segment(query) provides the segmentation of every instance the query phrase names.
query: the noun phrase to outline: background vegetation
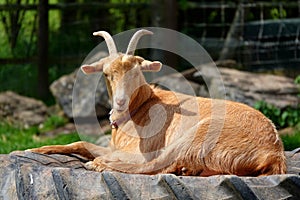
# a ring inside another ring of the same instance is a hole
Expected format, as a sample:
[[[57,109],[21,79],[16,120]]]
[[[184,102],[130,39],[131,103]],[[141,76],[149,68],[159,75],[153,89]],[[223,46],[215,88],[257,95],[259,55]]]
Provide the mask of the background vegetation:
[[[63,144],[67,144],[73,142],[81,140],[79,136],[76,132],[69,134],[60,134],[56,136],[52,137],[44,137],[43,132],[49,131],[59,127],[65,124],[66,120],[64,118],[56,116],[51,116],[46,120],[41,128],[34,126],[26,128],[5,122],[0,122],[0,154],[8,153],[15,150],[24,150],[32,148],[46,145]]]
[[[165,8],[161,1],[151,0],[103,0],[99,1],[85,0],[49,0],[49,32],[48,61],[44,63],[49,77],[49,84],[61,76],[71,72],[78,68],[85,57],[102,39],[92,37],[91,33],[96,30],[106,30],[113,34],[133,28],[147,26],[158,26],[175,29],[192,37],[203,45],[216,61],[219,57],[220,50],[230,35],[232,29],[233,44],[238,44],[237,52],[233,58],[240,62],[239,65],[250,71],[273,72],[288,75],[295,79],[296,83],[300,83],[300,76],[296,77],[300,73],[299,62],[300,54],[299,45],[294,41],[299,41],[299,36],[290,31],[287,36],[283,34],[267,35],[254,35],[256,41],[249,40],[245,37],[247,33],[246,28],[247,23],[254,27],[253,23],[268,21],[275,22],[282,20],[299,18],[299,5],[298,0],[274,0],[270,1],[234,0],[227,1],[223,0],[207,1],[179,0],[174,7]],[[0,91],[12,90],[22,95],[41,98],[38,94],[38,69],[37,65],[38,53],[38,15],[37,8],[38,0],[0,0]],[[68,143],[80,139],[76,134],[64,135],[49,139],[43,137],[43,132],[62,126],[68,122],[52,115],[45,123],[44,128],[32,127],[25,129],[18,127],[7,122],[0,122],[0,153],[6,153],[15,149],[25,149],[52,143]],[[293,133],[282,138],[288,150],[300,145],[300,108],[287,108],[281,110],[264,102],[257,102],[255,107],[260,110],[273,121],[279,129],[293,127]],[[277,51],[270,54],[254,52],[258,49],[269,45],[271,49],[262,49],[263,53],[281,49],[273,44],[282,44],[289,47],[288,55],[294,56],[285,58],[292,64],[291,68],[279,59],[281,52]],[[243,16],[238,17],[243,20],[236,22],[237,26],[234,26],[239,4],[251,5],[242,10]],[[254,65],[246,66],[244,58],[248,59],[252,56],[259,59]],[[50,94],[42,100],[50,106],[55,103],[53,98]],[[180,71],[190,67],[183,64],[177,64],[182,67],[176,69]],[[284,26],[291,22],[286,20]],[[185,63],[177,57],[178,62]],[[263,28],[263,23],[258,25]],[[170,17],[166,14],[174,14]],[[276,58],[271,56],[277,54]],[[264,68],[257,64],[262,64]]]
[[[286,150],[292,150],[296,148],[300,147],[300,105],[297,106],[299,107],[293,108],[289,107],[284,109],[280,109],[274,106],[263,101],[261,101],[256,103],[255,108],[259,110],[264,114],[270,119],[272,120],[275,125],[277,129],[281,130],[285,128],[290,127],[291,129],[288,134],[281,135],[284,145]],[[298,75],[295,80],[295,84],[299,85],[299,89],[300,87],[300,75]],[[300,90],[298,95],[299,96],[300,94]]]

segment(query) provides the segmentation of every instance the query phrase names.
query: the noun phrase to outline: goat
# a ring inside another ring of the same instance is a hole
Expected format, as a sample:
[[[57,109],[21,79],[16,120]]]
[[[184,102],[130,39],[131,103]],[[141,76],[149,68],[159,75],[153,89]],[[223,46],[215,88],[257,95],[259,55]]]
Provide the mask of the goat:
[[[100,172],[104,170],[110,170],[128,173],[147,174],[170,173],[181,175],[207,176],[221,174],[233,174],[243,176],[256,176],[286,173],[286,160],[282,143],[272,122],[258,111],[244,104],[226,100],[221,100],[191,96],[161,89],[150,85],[145,81],[142,71],[156,72],[160,70],[162,66],[160,62],[147,60],[134,54],[137,43],[141,36],[153,33],[146,30],[140,30],[135,33],[129,43],[126,53],[118,53],[112,37],[108,33],[103,31],[95,32],[94,35],[102,36],[108,45],[109,55],[92,64],[81,66],[81,70],[86,74],[103,72],[112,104],[112,110],[110,117],[112,128],[112,138],[110,142],[110,147],[106,148],[82,141],[66,145],[56,145],[30,149],[33,152],[50,154],[54,153],[73,154],[78,154],[92,160],[85,164],[86,168]]]

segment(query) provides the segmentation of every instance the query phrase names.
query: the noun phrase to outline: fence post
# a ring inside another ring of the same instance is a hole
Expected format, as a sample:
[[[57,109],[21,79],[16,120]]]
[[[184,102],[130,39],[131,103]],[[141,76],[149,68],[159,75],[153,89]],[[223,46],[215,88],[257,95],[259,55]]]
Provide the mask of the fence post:
[[[158,27],[169,28],[167,29],[177,30],[178,28],[178,22],[177,18],[178,12],[178,5],[176,0],[152,0],[153,11],[152,14],[152,26]],[[177,56],[169,52],[165,51],[163,52],[155,50],[152,50],[152,58],[154,59],[158,59],[164,63],[176,69],[178,66],[178,61]],[[172,49],[177,48],[176,39],[169,36],[162,36],[166,38],[164,39],[165,43],[161,45],[166,45],[170,48]]]
[[[48,72],[48,0],[39,0],[38,9],[38,56],[37,60],[38,68],[38,83],[37,87],[38,91],[38,96],[42,99],[48,98],[47,97],[49,93]]]
[[[232,57],[233,52],[235,47],[233,46],[235,39],[239,40],[242,33],[242,30],[241,25],[243,20],[243,13],[242,15],[244,8],[243,3],[239,3],[236,9],[235,15],[229,30],[227,33],[227,35],[223,45],[223,47],[220,53],[218,61],[219,60],[224,60],[229,58]]]

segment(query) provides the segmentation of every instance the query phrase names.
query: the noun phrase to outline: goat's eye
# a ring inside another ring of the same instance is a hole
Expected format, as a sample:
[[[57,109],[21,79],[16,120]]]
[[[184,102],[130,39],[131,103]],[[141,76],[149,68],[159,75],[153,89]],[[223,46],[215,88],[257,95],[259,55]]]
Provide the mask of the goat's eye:
[[[107,77],[107,74],[103,73],[104,76]]]

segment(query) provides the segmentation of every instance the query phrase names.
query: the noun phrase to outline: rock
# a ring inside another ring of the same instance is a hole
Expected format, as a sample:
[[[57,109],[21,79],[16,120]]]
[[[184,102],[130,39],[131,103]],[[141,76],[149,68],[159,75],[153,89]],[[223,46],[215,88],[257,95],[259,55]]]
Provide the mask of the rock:
[[[61,126],[56,128],[56,129],[43,132],[42,133],[43,136],[50,137],[56,136],[60,134],[67,134],[74,133],[76,132],[76,128],[74,124],[72,123],[68,123]]]
[[[0,118],[1,120],[12,121],[12,122],[21,124],[23,126],[28,127],[34,125],[38,125],[42,123],[45,119],[47,115],[47,108],[45,104],[41,101],[31,98],[22,96],[10,91],[6,91],[8,92],[1,93],[0,96]]]
[[[290,174],[259,177],[240,177],[233,175],[222,175],[207,177],[176,176],[171,174],[147,175],[138,175],[106,171],[101,173],[86,170],[83,165],[84,160],[75,156],[57,155],[46,155],[27,152],[14,152],[8,155],[0,155],[0,199],[104,199],[273,199],[300,199],[300,154],[298,153],[288,159],[289,169]]]
[[[297,127],[288,127],[278,130],[278,134],[281,136],[290,135],[291,136],[295,134],[298,129]]]
[[[227,94],[227,97],[232,100],[242,102],[252,106],[258,101],[262,100],[273,105],[280,108],[284,108],[289,106],[296,107],[300,102],[300,98],[296,96],[299,92],[299,88],[294,84],[294,80],[290,78],[286,77],[272,75],[249,73],[251,72],[242,72],[237,70],[224,68],[219,68],[223,79]]]
[[[110,134],[108,135],[104,135],[100,136],[96,142],[94,143],[100,146],[107,147],[109,146],[111,140],[111,136]]]
[[[208,65],[203,67],[198,72],[195,68],[179,73],[163,76],[153,80],[152,82],[159,85],[163,88],[187,94],[205,97],[223,98],[244,103],[253,106],[258,101],[262,100],[281,108],[290,106],[294,107],[298,105],[300,101],[298,96],[299,88],[294,84],[293,79],[280,76],[244,72],[233,69],[218,67],[218,71],[213,69]],[[50,88],[58,103],[69,118],[78,117],[88,118],[97,116],[98,118],[106,117],[110,109],[110,104],[105,84],[100,74],[86,76],[76,71],[68,75],[63,76],[52,84]],[[231,66],[235,64],[232,60],[227,62],[222,62],[222,65]],[[74,82],[76,86],[74,93]],[[73,113],[72,110],[72,102],[73,104]]]
[[[50,90],[53,96],[55,97],[56,101],[61,108],[62,108],[64,112],[67,117],[72,118],[72,97],[73,87],[75,79],[76,71],[68,75],[65,75],[61,77],[57,80],[53,82],[50,86]]]
[[[244,103],[253,107],[256,102],[262,100],[274,105],[279,108],[292,107],[297,107],[300,102],[300,98],[296,95],[299,94],[299,88],[294,83],[293,79],[286,77],[271,75],[261,74],[246,72],[239,71],[234,69],[224,68],[218,67],[222,80],[219,80],[219,77],[214,74],[206,73],[201,72],[203,71],[197,71],[196,69],[188,71],[190,73],[185,73],[185,77],[191,81],[200,84],[205,84],[203,78],[205,77],[207,84],[207,90],[203,93],[199,92],[199,96],[203,96],[206,97],[208,93],[214,92],[215,93],[219,93],[221,98],[226,95],[226,99],[239,102]],[[181,91],[184,92],[184,89]]]
[[[164,89],[182,93],[190,95],[197,96],[209,97],[209,94],[207,90],[205,85],[200,84],[187,80],[182,74],[178,73],[174,74],[172,74],[165,76],[160,77],[153,80],[152,82],[156,84],[160,87]]]
[[[81,117],[86,118],[95,116],[100,117],[106,116],[110,109],[109,99],[107,92],[106,87],[103,81],[98,84],[98,82],[91,82],[91,78],[95,78],[95,75],[86,76],[76,70],[76,71],[68,75],[63,76],[51,84],[50,89],[57,102],[63,110],[68,118]],[[73,93],[74,85],[76,81],[77,84],[76,93]],[[90,103],[93,102],[96,108]],[[76,98],[74,98],[74,94],[77,94]],[[73,108],[71,107],[73,102]],[[96,84],[96,89],[94,88]]]

